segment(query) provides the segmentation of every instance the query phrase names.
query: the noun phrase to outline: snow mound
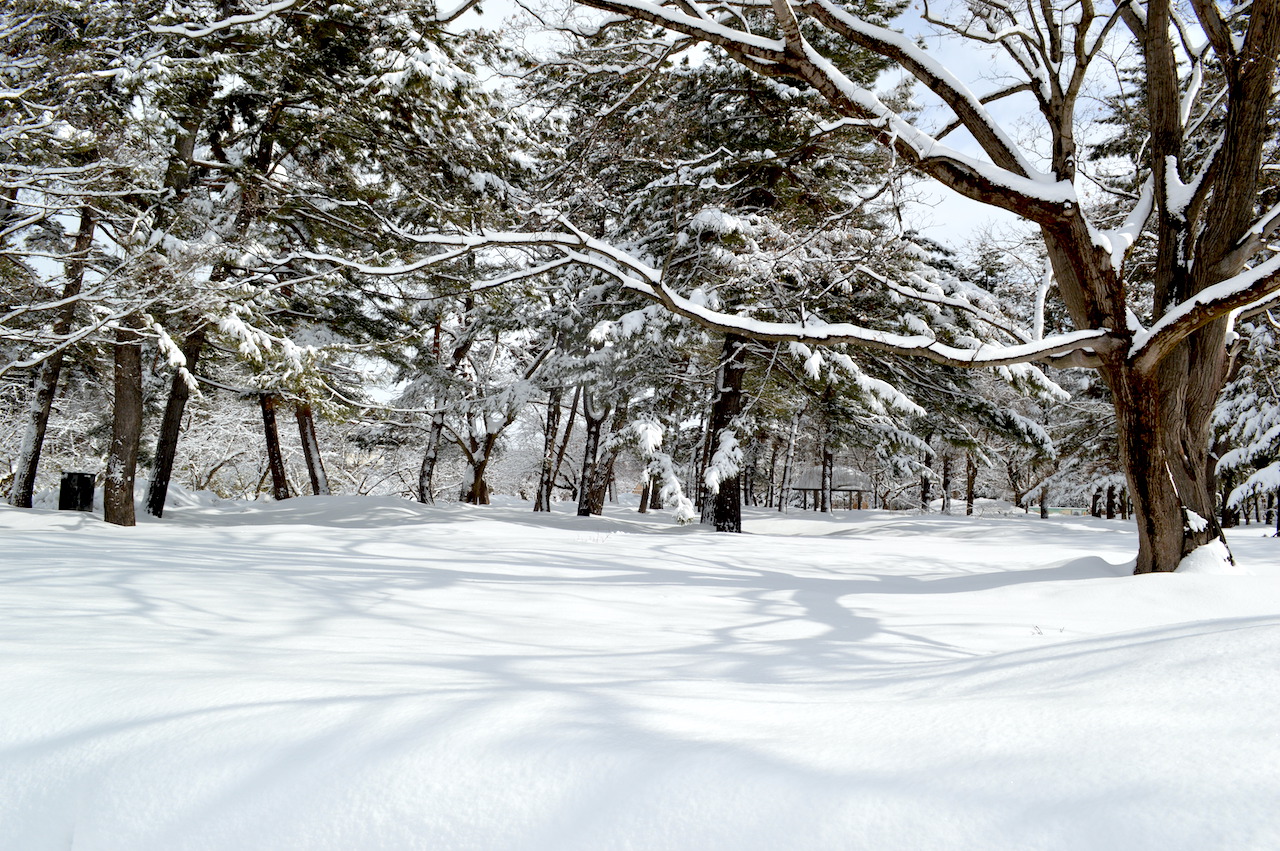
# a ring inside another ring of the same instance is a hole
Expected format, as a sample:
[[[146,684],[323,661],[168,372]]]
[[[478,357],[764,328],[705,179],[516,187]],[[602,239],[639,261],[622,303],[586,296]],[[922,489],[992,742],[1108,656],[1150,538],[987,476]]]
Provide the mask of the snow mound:
[[[1226,546],[1217,538],[1194,550],[1181,560],[1175,572],[1181,574],[1240,575],[1249,575],[1250,571],[1240,564],[1233,562]]]

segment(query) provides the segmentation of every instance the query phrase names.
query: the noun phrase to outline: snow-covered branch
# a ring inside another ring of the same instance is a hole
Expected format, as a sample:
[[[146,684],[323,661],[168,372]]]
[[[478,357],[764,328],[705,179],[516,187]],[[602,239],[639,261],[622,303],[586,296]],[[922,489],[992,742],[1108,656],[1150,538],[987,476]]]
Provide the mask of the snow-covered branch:
[[[1243,308],[1256,308],[1280,298],[1280,253],[1246,271],[1205,289],[1170,310],[1147,331],[1135,336],[1128,356],[1140,371],[1149,372],[1183,340],[1197,329],[1235,310]]]
[[[296,6],[299,0],[279,0],[244,14],[231,16],[204,26],[187,22],[173,26],[152,25],[149,29],[156,34],[175,35],[187,38],[205,38],[218,32],[242,25],[260,22],[278,13]]]
[[[562,221],[567,231],[517,232],[482,232],[478,234],[400,234],[414,243],[441,248],[441,252],[410,264],[381,267],[321,254],[301,253],[272,261],[280,266],[295,257],[331,262],[366,274],[392,275],[413,273],[455,259],[464,253],[500,248],[547,248],[561,252],[567,259],[611,277],[625,288],[659,302],[669,310],[712,330],[772,342],[792,342],[823,346],[848,345],[904,356],[924,358],[945,365],[963,368],[993,367],[1044,361],[1061,366],[1093,366],[1096,353],[1113,350],[1122,343],[1107,329],[1078,331],[1010,346],[988,343],[969,348],[949,345],[925,335],[903,335],[848,323],[790,322],[764,321],[714,310],[671,289],[663,280],[661,271],[612,244],[596,239]],[[480,282],[478,289],[546,272],[560,263],[535,264],[523,273],[507,273],[495,282]],[[906,296],[916,292],[909,287],[895,288]],[[983,312],[971,305],[951,304],[972,311]]]
[[[903,34],[869,23],[827,0],[808,0],[785,7],[788,14],[803,13],[833,33],[901,65],[943,99],[991,160],[969,156],[944,144],[883,102],[877,94],[855,83],[797,31],[782,40],[765,37],[687,10],[698,6],[694,3],[668,4],[646,0],[580,0],[585,5],[649,23],[721,47],[743,63],[762,74],[803,79],[840,112],[872,129],[904,162],[958,192],[980,202],[1000,207],[1043,223],[1057,221],[1074,209],[1078,201],[1072,183],[1041,172],[1032,166],[1004,130],[991,117],[983,103],[955,74]],[[778,19],[785,35],[785,21]]]

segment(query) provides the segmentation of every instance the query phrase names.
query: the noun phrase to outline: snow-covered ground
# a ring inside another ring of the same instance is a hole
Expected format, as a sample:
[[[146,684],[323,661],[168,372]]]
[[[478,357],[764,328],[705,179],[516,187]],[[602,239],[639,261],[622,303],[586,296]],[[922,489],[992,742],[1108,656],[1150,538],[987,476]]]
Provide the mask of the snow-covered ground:
[[[865,511],[826,516],[749,513],[744,536],[720,535],[613,508],[605,518],[535,515],[524,508],[424,507],[398,500],[337,497],[236,504],[187,497],[161,521],[121,530],[88,515],[0,508],[0,849],[120,849],[482,849],[770,849],[1280,849],[1280,543],[1255,526],[1233,533],[1235,555],[1253,575],[1128,576],[1136,538],[1127,523],[1081,518],[911,516]]]

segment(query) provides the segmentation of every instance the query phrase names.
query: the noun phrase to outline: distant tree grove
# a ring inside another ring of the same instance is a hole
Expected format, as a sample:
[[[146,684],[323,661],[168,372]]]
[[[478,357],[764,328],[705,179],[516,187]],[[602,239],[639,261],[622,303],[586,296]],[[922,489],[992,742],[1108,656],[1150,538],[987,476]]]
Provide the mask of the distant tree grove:
[[[1280,290],[1280,1],[952,2],[910,10],[900,0],[590,0],[540,13],[537,32],[482,27],[471,0],[447,9],[419,0],[2,0],[0,23],[0,493],[15,507],[41,506],[65,470],[95,474],[107,522],[133,526],[137,504],[156,517],[188,490],[239,498],[358,493],[487,504],[497,495],[525,498],[536,512],[570,500],[586,516],[613,502],[740,532],[743,505],[778,510],[1085,511],[1138,524],[1137,572],[1170,572],[1201,546],[1229,560],[1223,526],[1280,522],[1280,386],[1277,382]],[[1010,213],[1020,223],[949,244],[916,230],[922,195],[940,191]]]

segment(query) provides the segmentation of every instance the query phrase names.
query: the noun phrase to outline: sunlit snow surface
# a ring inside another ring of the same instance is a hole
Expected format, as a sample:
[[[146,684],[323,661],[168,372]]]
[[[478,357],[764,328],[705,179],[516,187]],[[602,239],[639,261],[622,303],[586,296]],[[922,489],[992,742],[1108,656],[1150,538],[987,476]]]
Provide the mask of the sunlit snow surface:
[[[1233,533],[1234,553],[1254,575],[1129,576],[1136,539],[1128,523],[1087,518],[948,517],[841,511],[834,517],[749,511],[745,535],[722,535],[611,507],[605,518],[536,515],[524,508],[424,507],[398,500],[334,497],[251,504],[188,499],[160,521],[122,530],[73,512],[0,510],[0,849],[56,849],[478,849],[770,849],[1279,849],[1280,839],[1280,544],[1257,525]]]

